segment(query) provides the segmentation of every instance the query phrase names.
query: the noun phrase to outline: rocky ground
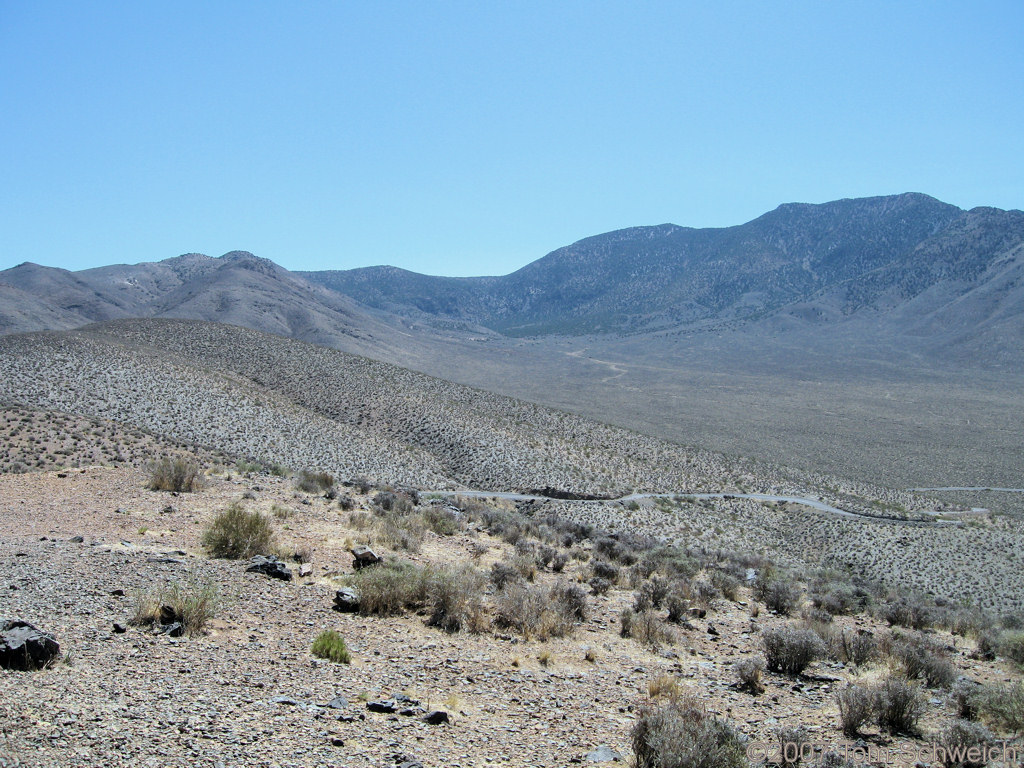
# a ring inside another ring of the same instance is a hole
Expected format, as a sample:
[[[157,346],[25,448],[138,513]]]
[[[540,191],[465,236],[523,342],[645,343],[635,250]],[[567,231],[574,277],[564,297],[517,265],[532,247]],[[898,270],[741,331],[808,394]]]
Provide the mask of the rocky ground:
[[[418,761],[425,766],[561,766],[619,755],[618,765],[629,760],[629,733],[651,682],[670,674],[692,688],[709,711],[726,719],[754,741],[774,742],[778,726],[802,726],[824,744],[841,743],[833,692],[848,680],[877,678],[884,670],[877,665],[859,671],[834,661],[817,662],[802,677],[766,673],[766,690],[757,696],[737,689],[733,662],[760,654],[762,631],[786,620],[770,614],[743,587],[735,602],[719,598],[708,615],[679,630],[676,642],[655,649],[619,635],[618,616],[633,600],[633,589],[620,587],[590,599],[590,616],[571,636],[539,642],[496,628],[480,634],[447,634],[414,615],[382,618],[339,613],[330,608],[335,589],[353,566],[348,548],[368,535],[336,501],[297,490],[292,480],[268,475],[243,476],[227,467],[210,474],[199,493],[175,495],[146,490],[147,473],[139,468],[93,468],[0,475],[0,615],[21,618],[58,637],[64,660],[36,673],[0,670],[0,764],[52,766],[392,766]],[[285,582],[246,572],[244,562],[206,558],[199,537],[212,516],[235,500],[273,519],[282,552],[305,552],[313,573]],[[160,584],[202,582],[214,584],[224,602],[203,635],[174,638],[131,624],[136,595]],[[514,554],[510,545],[472,526],[447,537],[427,531],[418,552],[383,553],[415,562],[465,563],[483,569]],[[1021,673],[1004,661],[972,660],[973,641],[937,632],[959,674],[983,682],[1019,679]],[[418,718],[369,711],[366,703],[400,694],[449,713],[450,723],[430,726]],[[311,656],[311,641],[322,629],[338,629],[352,651],[352,664],[337,664]],[[954,713],[950,693],[933,689],[923,727],[926,735],[940,729]],[[587,563],[573,558],[561,577],[542,571],[538,583],[587,578]],[[870,617],[836,617],[836,624],[883,634],[888,630]],[[910,748],[920,740],[868,734],[871,741]],[[357,513],[370,508],[370,497],[348,488]]]

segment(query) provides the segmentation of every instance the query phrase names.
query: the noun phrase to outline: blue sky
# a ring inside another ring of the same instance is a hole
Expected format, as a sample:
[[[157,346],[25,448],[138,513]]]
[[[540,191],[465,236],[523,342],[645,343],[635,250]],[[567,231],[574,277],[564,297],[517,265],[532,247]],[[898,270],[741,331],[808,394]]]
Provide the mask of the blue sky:
[[[293,269],[340,269],[386,263],[433,274],[503,274],[585,236],[627,226],[669,222],[696,227],[740,224],[784,203],[918,191],[964,207],[1024,208],[1024,2],[1002,2],[550,2],[61,3],[0,1],[0,269],[25,261],[76,269],[111,263],[151,261],[195,251],[213,255],[244,248]]]

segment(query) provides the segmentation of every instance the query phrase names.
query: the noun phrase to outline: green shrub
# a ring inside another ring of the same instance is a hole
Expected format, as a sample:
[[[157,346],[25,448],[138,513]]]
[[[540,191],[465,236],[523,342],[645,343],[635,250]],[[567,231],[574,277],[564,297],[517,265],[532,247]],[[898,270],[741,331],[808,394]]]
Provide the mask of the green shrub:
[[[741,737],[730,726],[684,700],[643,706],[631,733],[631,740],[637,768],[745,768],[749,765]]]
[[[231,559],[244,559],[259,555],[266,555],[272,553],[274,538],[274,531],[270,520],[259,511],[247,512],[239,502],[234,502],[225,510],[214,517],[202,536],[202,545],[212,557]]]
[[[351,660],[350,653],[344,640],[336,630],[325,630],[318,635],[313,642],[311,651],[314,656],[338,663],[349,664]]]
[[[791,674],[799,674],[811,663],[823,657],[827,650],[823,641],[816,633],[808,629],[800,629],[790,625],[765,630],[762,638],[765,651],[766,662],[769,670]]]
[[[458,518],[455,513],[448,509],[433,507],[428,507],[423,513],[423,519],[425,524],[428,529],[439,535],[446,536],[454,536],[460,529],[460,523]]]
[[[167,491],[180,493],[193,492],[199,489],[201,484],[201,470],[197,464],[184,457],[169,458],[165,456],[153,465],[147,486],[150,490],[159,491]]]

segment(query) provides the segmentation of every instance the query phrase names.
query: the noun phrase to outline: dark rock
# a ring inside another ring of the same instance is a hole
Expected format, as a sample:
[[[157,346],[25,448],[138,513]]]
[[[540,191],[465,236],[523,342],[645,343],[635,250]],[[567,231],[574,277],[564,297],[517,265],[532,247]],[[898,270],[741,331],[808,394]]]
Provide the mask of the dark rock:
[[[370,548],[362,545],[351,548],[351,553],[354,557],[353,566],[356,570],[383,562],[383,558],[378,555]]]
[[[60,646],[53,636],[39,630],[29,623],[18,620],[0,621],[0,668],[24,671],[28,671],[40,669],[50,664],[59,656]]]
[[[341,612],[354,612],[358,611],[360,603],[358,594],[352,588],[343,588],[336,591],[334,599],[334,609]]]
[[[282,562],[275,557],[257,556],[252,558],[246,572],[260,573],[270,577],[287,581],[292,579],[292,571]]]
[[[407,717],[411,717],[423,714],[425,711],[422,707],[416,706],[408,707],[399,710],[398,714]]]
[[[706,617],[707,609],[694,607],[689,609],[689,614],[694,617],[702,619]]]
[[[598,747],[586,755],[585,759],[590,762],[611,762],[620,761],[622,758],[621,754],[606,745],[598,746]]]
[[[390,714],[397,712],[399,708],[398,704],[393,700],[388,700],[372,701],[367,703],[367,709],[372,712]]]
[[[328,708],[339,709],[344,709],[348,707],[349,703],[347,699],[339,695],[334,698],[324,706]]]
[[[432,725],[437,725],[450,722],[448,712],[441,710],[434,710],[426,714],[421,718],[423,722]]]
[[[161,605],[158,618],[158,623],[165,625],[169,625],[175,623],[180,622],[182,618],[178,613],[175,608],[169,605]]]
[[[159,630],[161,634],[165,634],[171,637],[182,637],[185,633],[185,627],[179,622],[176,621],[172,623],[161,625]]]
[[[126,627],[122,624],[118,622],[114,622],[112,627],[115,634],[122,634],[127,631]]]
[[[330,739],[330,745],[337,747],[343,747],[345,744],[344,740],[340,737],[336,736],[332,736]]]
[[[122,589],[118,588],[111,591],[110,595],[121,597],[125,596],[125,591]]]
[[[287,706],[298,706],[300,702],[292,698],[284,696],[278,696],[271,699],[269,703]]]
[[[719,632],[713,624],[709,623],[707,627],[707,633],[712,636],[718,636]]]
[[[73,543],[84,543],[84,537],[80,536],[75,536],[70,539],[69,541]]]

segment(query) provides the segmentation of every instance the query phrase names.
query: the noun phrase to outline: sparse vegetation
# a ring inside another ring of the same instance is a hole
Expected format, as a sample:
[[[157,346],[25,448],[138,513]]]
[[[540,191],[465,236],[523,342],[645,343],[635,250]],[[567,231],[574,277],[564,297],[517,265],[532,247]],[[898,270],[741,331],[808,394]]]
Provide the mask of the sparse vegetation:
[[[216,515],[202,535],[203,546],[212,557],[231,559],[241,559],[270,554],[273,550],[274,538],[274,529],[268,518],[258,511],[246,511],[240,502],[235,502],[222,512]]]
[[[184,634],[192,636],[202,633],[208,623],[217,613],[223,603],[218,587],[212,582],[192,579],[138,592],[134,597],[134,613],[130,623],[141,626],[169,626],[176,623],[181,625]]]
[[[193,461],[184,457],[165,457],[156,462],[152,468],[147,486],[150,490],[182,493],[195,492],[200,488],[202,474],[200,467]]]
[[[312,645],[311,652],[315,657],[326,659],[336,663],[347,664],[351,663],[351,656],[348,648],[342,636],[335,630],[325,630],[316,637]]]
[[[729,725],[709,715],[687,698],[660,704],[650,703],[643,706],[631,733],[631,737],[637,768],[744,768],[748,765],[744,747],[740,737]]]
[[[808,666],[825,655],[826,647],[820,637],[813,631],[789,625],[765,630],[763,637],[766,664],[770,671],[792,674],[800,674]]]

